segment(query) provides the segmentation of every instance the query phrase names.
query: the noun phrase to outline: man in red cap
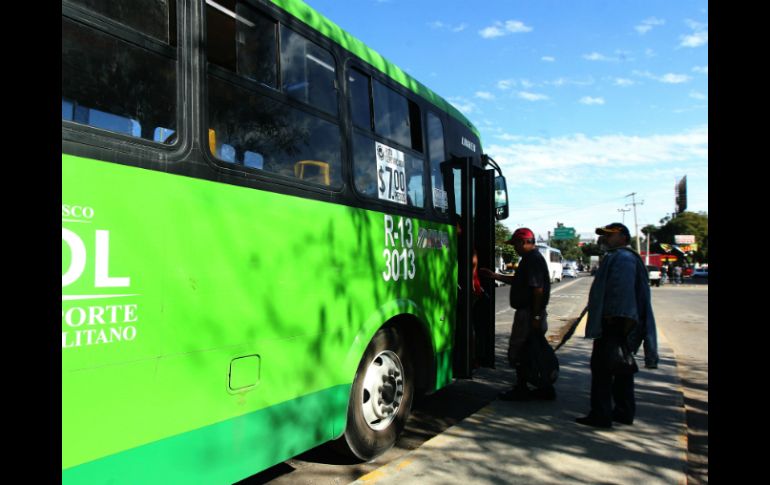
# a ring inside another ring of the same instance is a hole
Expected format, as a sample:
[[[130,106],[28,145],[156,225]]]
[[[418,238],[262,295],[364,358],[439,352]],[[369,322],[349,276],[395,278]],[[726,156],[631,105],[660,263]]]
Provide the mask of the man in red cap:
[[[536,398],[551,400],[555,399],[555,391],[552,385],[530,391],[527,385],[526,367],[522,364],[525,360],[525,343],[531,331],[536,331],[545,333],[547,329],[546,310],[550,295],[550,279],[547,264],[541,253],[537,250],[534,233],[529,228],[518,228],[506,243],[514,246],[521,258],[514,276],[498,274],[486,268],[478,269],[483,276],[510,284],[510,304],[516,311],[510,336],[508,354],[509,363],[516,369],[517,381],[512,390],[500,394],[500,400],[521,401]]]

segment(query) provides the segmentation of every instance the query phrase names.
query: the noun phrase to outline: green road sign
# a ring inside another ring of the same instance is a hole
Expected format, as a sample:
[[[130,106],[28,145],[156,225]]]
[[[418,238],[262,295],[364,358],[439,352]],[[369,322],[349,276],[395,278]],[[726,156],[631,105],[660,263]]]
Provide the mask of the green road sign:
[[[565,240],[572,239],[576,237],[576,233],[575,228],[567,227],[559,227],[554,229],[554,233],[553,240]]]

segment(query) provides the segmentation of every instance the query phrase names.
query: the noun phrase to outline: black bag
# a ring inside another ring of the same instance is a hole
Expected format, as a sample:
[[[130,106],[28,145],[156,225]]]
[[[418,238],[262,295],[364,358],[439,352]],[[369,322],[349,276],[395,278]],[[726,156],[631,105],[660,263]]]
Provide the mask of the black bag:
[[[639,369],[637,365],[634,357],[626,340],[622,341],[613,340],[610,346],[609,359],[610,357],[609,369],[613,375],[627,375],[636,373]]]
[[[522,363],[526,368],[527,381],[534,386],[538,388],[547,387],[551,385],[557,380],[559,373],[559,363],[554,350],[547,341],[543,333],[536,331],[532,331],[525,342],[526,352],[526,357]]]

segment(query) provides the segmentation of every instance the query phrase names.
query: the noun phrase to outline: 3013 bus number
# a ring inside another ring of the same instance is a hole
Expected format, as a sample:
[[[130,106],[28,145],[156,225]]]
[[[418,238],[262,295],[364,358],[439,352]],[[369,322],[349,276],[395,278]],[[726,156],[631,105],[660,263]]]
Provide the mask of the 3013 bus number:
[[[385,271],[381,272],[385,281],[394,281],[414,279],[416,273],[415,256],[413,248],[413,224],[410,218],[395,217],[388,215],[384,215],[385,247],[383,251],[383,256],[385,260]]]

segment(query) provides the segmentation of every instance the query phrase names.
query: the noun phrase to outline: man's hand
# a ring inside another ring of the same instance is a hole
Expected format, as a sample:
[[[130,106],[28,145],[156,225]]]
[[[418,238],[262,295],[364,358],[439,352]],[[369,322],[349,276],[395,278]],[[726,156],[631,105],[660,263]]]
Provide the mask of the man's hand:
[[[493,279],[497,279],[497,277],[496,273],[487,268],[478,268],[478,271],[479,275],[488,278]]]

